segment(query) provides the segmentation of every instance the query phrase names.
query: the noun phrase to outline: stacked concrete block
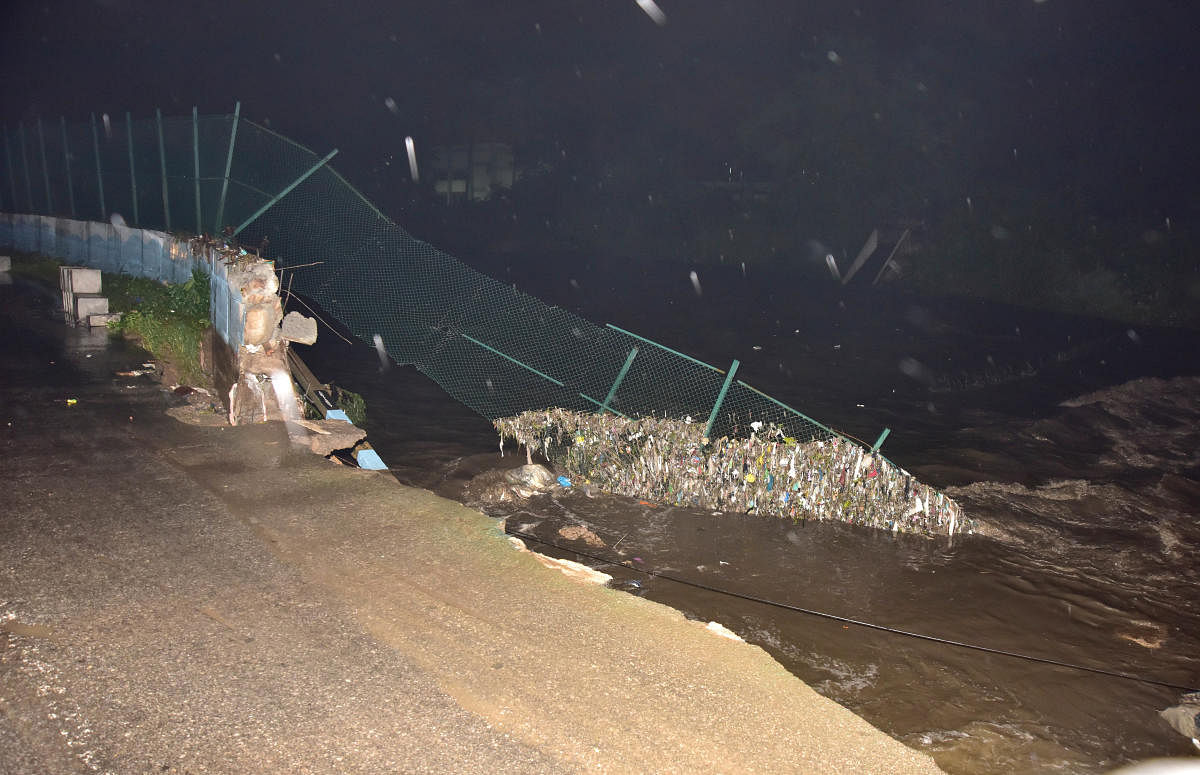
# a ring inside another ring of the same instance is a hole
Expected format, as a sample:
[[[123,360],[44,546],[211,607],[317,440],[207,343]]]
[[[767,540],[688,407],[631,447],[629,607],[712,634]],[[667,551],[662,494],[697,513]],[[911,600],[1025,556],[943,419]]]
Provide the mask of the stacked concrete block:
[[[85,322],[91,314],[108,314],[108,298],[99,293],[74,293],[73,298],[72,314],[76,322]]]
[[[109,321],[120,316],[116,313],[110,313],[108,307],[108,298],[102,295],[102,278],[100,270],[85,267],[69,266],[62,266],[59,273],[64,313],[72,323],[94,326],[104,326]]]

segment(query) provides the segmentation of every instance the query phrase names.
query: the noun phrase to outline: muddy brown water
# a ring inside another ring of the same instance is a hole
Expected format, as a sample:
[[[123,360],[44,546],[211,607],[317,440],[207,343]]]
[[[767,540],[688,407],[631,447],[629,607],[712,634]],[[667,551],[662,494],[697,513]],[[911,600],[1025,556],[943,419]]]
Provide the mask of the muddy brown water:
[[[866,297],[821,292],[780,300],[781,278],[703,277],[708,296],[695,298],[685,271],[644,274],[635,298],[578,278],[527,269],[523,287],[599,321],[616,323],[708,360],[745,359],[739,377],[825,422],[864,439],[893,428],[884,450],[892,460],[934,486],[947,487],[984,526],[986,535],[930,539],[841,526],[662,506],[570,488],[517,503],[475,503],[542,551],[587,563],[615,576],[613,585],[726,626],[766,650],[807,683],[907,744],[931,754],[948,773],[1101,773],[1126,762],[1155,756],[1190,755],[1191,745],[1157,717],[1187,687],[1200,687],[1200,525],[1200,367],[1189,332],[1146,329],[970,302],[916,300],[885,292]],[[371,440],[400,481],[471,503],[473,478],[524,463],[524,454],[501,456],[490,424],[455,402],[409,366],[382,369],[372,350],[326,337],[308,354],[314,371],[366,395]],[[914,638],[800,612],[797,607],[929,636],[1149,679],[1133,680]],[[561,537],[560,527],[583,524],[605,542],[600,548]]]

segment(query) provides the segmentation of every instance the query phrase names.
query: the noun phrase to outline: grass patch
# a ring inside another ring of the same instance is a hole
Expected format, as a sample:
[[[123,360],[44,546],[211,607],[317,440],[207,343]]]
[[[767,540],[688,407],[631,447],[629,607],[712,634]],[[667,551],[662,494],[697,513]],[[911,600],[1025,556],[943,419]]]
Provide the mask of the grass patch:
[[[209,382],[199,362],[203,334],[209,326],[209,277],[197,269],[189,282],[169,286],[148,279],[121,275],[107,275],[104,281],[104,290],[109,299],[110,310],[123,313],[120,320],[110,324],[110,329],[137,338],[154,357],[171,363],[177,370],[182,384],[203,385]]]

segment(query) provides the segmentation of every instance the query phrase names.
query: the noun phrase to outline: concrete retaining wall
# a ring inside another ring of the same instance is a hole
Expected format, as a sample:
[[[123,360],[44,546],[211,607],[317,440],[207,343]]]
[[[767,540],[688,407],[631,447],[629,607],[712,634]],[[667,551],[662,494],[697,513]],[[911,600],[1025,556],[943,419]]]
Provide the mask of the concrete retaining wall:
[[[211,247],[172,236],[164,232],[50,216],[0,213],[0,248],[58,258],[72,265],[143,277],[169,283],[186,283],[198,268],[210,276],[210,317],[216,335],[205,348],[209,350],[214,381],[233,425],[288,417],[279,404],[278,392],[274,387],[264,388],[273,380],[286,382],[287,403],[295,407],[296,400],[286,361],[286,343],[279,327],[282,316],[277,280],[271,263],[232,251],[228,256]],[[372,448],[358,450],[356,458],[362,468],[387,469]],[[329,437],[346,418],[340,410],[326,416],[339,420],[318,433]],[[357,435],[341,432],[339,438],[353,436],[346,444],[350,446],[362,437],[361,430]],[[318,438],[314,452],[320,443],[329,446],[328,440]],[[289,432],[300,430],[296,423],[290,423]]]
[[[0,213],[0,249],[42,254],[62,260],[70,264],[173,283],[187,282],[197,268],[210,275],[210,306],[212,323],[220,338],[235,351],[242,343],[246,309],[239,289],[229,282],[228,267],[222,257],[215,251],[159,231],[132,228],[106,223],[73,220],[68,218],[34,215]]]

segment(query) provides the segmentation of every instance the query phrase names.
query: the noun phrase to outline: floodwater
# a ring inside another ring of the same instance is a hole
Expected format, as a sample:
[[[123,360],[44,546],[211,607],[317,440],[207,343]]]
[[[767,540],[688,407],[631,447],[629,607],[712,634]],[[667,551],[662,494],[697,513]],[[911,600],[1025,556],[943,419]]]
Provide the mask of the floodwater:
[[[1189,755],[1193,747],[1157,716],[1188,687],[1200,688],[1200,482],[1200,361],[1193,335],[978,303],[906,298],[887,288],[849,293],[805,281],[730,268],[698,270],[704,295],[697,295],[685,267],[547,261],[520,267],[499,260],[481,270],[599,323],[614,323],[718,365],[741,358],[740,378],[833,427],[869,441],[890,427],[884,453],[923,481],[949,490],[982,525],[984,535],[930,539],[842,526],[654,505],[570,488],[518,504],[477,504],[538,550],[585,562],[614,576],[613,586],[673,606],[702,621],[715,620],[763,648],[804,681],[909,745],[929,753],[950,773],[1098,773],[1140,758]],[[318,376],[365,394],[370,438],[399,480],[472,503],[474,478],[525,463],[523,454],[501,456],[490,424],[455,402],[409,366],[383,369],[370,346],[348,346],[325,331],[307,359]],[[558,535],[566,525],[586,525],[604,544],[596,547]],[[930,636],[933,640],[862,626],[858,622]]]

